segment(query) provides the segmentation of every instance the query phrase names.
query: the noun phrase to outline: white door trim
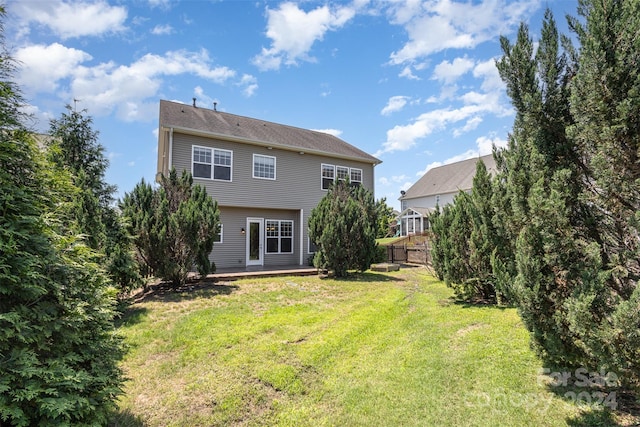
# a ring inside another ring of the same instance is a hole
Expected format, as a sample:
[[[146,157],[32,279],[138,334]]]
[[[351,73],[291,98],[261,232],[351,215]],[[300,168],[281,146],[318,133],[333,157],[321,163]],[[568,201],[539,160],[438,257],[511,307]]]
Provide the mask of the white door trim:
[[[260,266],[264,265],[264,218],[247,217],[246,230],[246,266],[254,266],[258,265]],[[253,247],[254,251],[252,251],[252,243],[258,247]]]

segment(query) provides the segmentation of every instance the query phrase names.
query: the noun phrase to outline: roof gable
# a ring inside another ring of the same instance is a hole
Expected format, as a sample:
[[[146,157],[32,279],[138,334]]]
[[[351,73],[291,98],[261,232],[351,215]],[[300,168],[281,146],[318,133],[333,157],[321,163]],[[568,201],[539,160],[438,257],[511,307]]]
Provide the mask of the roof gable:
[[[160,100],[160,127],[171,128],[189,132],[206,134],[224,139],[231,139],[244,142],[277,147],[298,151],[327,155],[335,157],[357,160],[373,164],[380,164],[380,160],[337,137],[325,133],[256,119],[170,101]]]
[[[433,168],[426,172],[414,185],[410,187],[400,199],[403,200],[456,192],[470,190],[472,187],[476,169],[476,165],[478,161],[483,161],[489,173],[494,175],[496,171],[496,164],[492,154],[470,159]]]

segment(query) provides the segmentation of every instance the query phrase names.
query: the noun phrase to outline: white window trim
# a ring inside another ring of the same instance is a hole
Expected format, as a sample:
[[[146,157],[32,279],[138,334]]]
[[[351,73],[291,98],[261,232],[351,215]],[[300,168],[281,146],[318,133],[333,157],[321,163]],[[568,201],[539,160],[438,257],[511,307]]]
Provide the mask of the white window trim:
[[[363,170],[359,168],[358,168],[350,168],[349,173],[350,183],[358,183],[362,186]],[[352,172],[355,171],[359,171],[360,173],[360,180],[353,180],[352,176]]]
[[[265,219],[264,223],[265,225],[265,231],[264,242],[265,254],[273,255],[284,254],[289,255],[295,253],[294,242],[295,244],[295,221],[291,220]],[[278,252],[268,252],[267,239],[270,238],[275,238],[275,236],[268,236],[267,229],[267,222],[278,222]],[[287,222],[291,223],[291,236],[286,236],[285,238],[291,238],[291,252],[282,252],[281,249],[282,248],[281,241],[283,237],[281,234],[281,225],[283,222]]]
[[[325,178],[323,174],[325,165],[326,166],[333,168],[334,173],[333,174],[333,181],[334,183],[339,180],[345,180],[338,177],[338,168],[346,169],[350,184],[351,183],[357,183],[362,185],[363,173],[363,169],[359,168],[351,168],[346,166],[327,164],[323,163],[321,166],[321,189],[324,191],[328,191],[328,188],[323,188],[323,182]],[[351,172],[355,170],[360,171],[360,180],[358,181],[352,180]]]
[[[260,154],[255,154],[254,152],[253,156],[252,171],[252,177],[256,179],[272,180],[274,181],[276,180],[277,172],[277,160],[275,156],[271,156]],[[256,176],[255,173],[255,169],[256,157],[260,157],[273,159],[274,169],[274,174],[273,178]]]
[[[322,163],[321,166],[321,183],[320,181],[321,186],[321,190],[326,191],[328,191],[328,188],[324,188],[323,183],[325,178],[323,173],[325,168],[325,166],[330,167],[332,168],[333,172],[333,174],[332,181],[335,182],[336,176],[336,169],[335,165]]]
[[[220,241],[214,241],[214,245],[219,244],[225,243],[224,242],[224,240],[223,235],[224,237],[223,228],[224,224],[219,224],[220,230],[220,232],[218,233],[220,236]]]
[[[335,168],[335,174],[334,183],[336,179],[337,180],[341,180],[345,181],[348,178],[350,179],[350,168],[345,166],[340,166],[336,165]],[[338,170],[341,170],[342,172],[346,172],[346,176],[347,178],[341,178],[337,175],[339,175]]]
[[[194,179],[200,179],[223,182],[233,182],[233,151],[214,147],[210,147],[198,145],[192,145],[191,166],[191,174]],[[203,177],[194,177],[194,148],[197,148],[211,151],[211,174],[209,178]],[[218,165],[216,166],[229,167],[230,169],[230,180],[218,179],[213,178],[214,174],[215,165],[215,150],[219,151],[226,152],[230,154],[230,166],[222,165]]]

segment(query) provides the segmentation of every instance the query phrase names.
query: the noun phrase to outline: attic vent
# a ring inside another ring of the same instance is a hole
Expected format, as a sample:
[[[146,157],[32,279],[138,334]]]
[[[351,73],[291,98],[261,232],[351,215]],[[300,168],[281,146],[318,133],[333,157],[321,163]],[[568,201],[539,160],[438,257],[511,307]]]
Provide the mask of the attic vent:
[[[196,98],[194,98],[196,97],[192,98],[193,102],[193,107],[196,107],[197,109],[196,102]]]
[[[213,107],[214,111],[217,111],[217,102],[213,102]]]

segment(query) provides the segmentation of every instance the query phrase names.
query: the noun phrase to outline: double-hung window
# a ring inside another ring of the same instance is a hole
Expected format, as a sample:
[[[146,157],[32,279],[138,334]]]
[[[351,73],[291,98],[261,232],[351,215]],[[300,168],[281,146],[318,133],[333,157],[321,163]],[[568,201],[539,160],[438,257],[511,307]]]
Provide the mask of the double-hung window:
[[[266,238],[266,253],[293,253],[293,221],[287,220],[265,220]]]
[[[192,151],[192,174],[194,178],[201,178],[226,181],[231,181],[232,173],[232,151],[198,146],[193,146]]]
[[[346,180],[349,176],[349,168],[347,167],[340,166],[336,166],[336,171],[337,179],[340,180]]]
[[[223,242],[223,224],[218,224],[218,232],[214,234],[214,243],[217,243],[222,244]]]
[[[363,173],[362,169],[356,168],[351,168],[344,166],[325,164],[321,164],[321,170],[322,190],[328,190],[332,183],[337,180],[347,181],[348,179],[351,186],[357,186],[362,184],[362,179]]]
[[[255,178],[275,180],[276,178],[276,157],[254,154],[253,157],[253,177]]]
[[[335,175],[335,165],[322,164],[322,190],[328,190],[334,181]]]

